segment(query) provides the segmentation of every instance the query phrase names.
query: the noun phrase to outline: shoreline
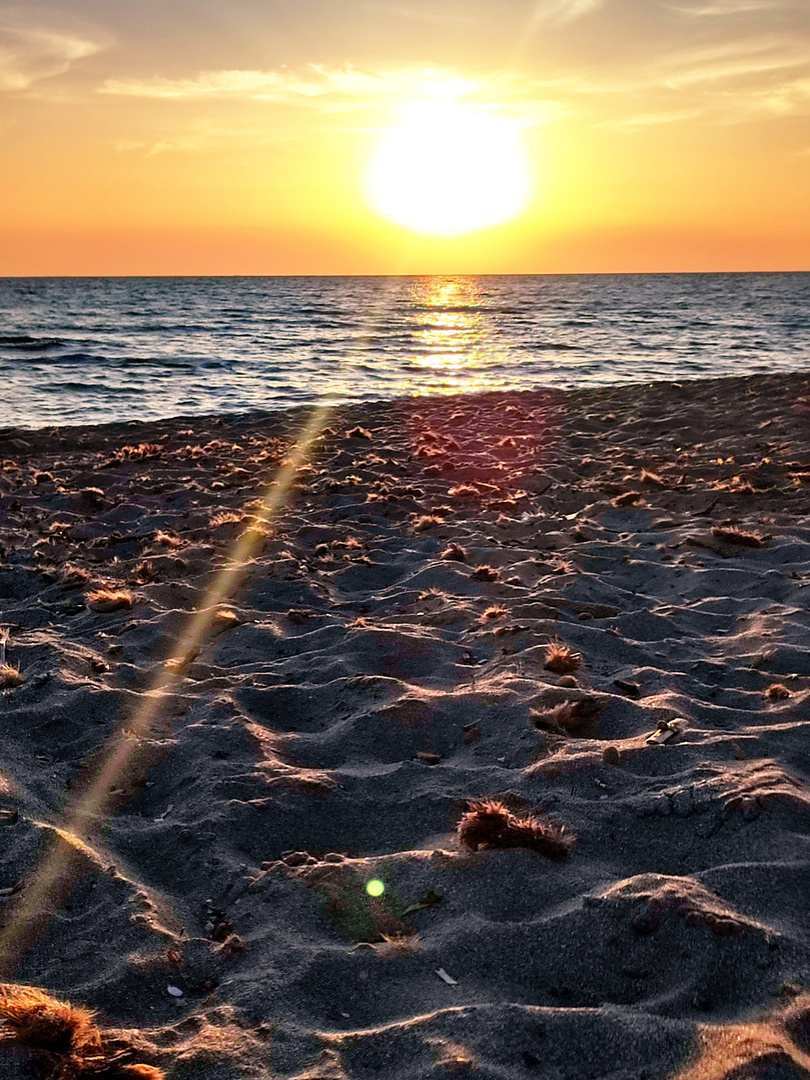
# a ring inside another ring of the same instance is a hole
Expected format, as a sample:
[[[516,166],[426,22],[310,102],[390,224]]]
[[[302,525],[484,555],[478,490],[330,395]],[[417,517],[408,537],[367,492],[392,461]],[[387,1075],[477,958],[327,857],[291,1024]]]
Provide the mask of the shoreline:
[[[144,1061],[170,1071],[181,1061],[195,1076],[423,1078],[446,1073],[509,1079],[702,1075],[678,1069],[692,1052],[719,1077],[746,1063],[733,1026],[766,1009],[810,970],[806,917],[810,697],[810,372],[578,389],[409,398],[333,407],[299,463],[294,445],[313,408],[0,432],[0,627],[11,630],[5,657],[22,679],[0,691],[0,814],[6,842],[0,936],[33,894],[35,857],[65,808],[92,786],[104,749],[138,735],[138,755],[105,789],[104,820],[88,824],[80,857],[71,852],[58,904],[30,921],[31,949],[6,977],[100,1009],[105,1024]],[[559,860],[505,841],[469,851],[459,824],[476,800],[496,798],[516,816],[550,817],[577,837]],[[800,1060],[790,1015],[810,1015],[804,992],[794,986],[766,1025],[795,1063]],[[251,532],[235,594],[207,592],[244,531]],[[139,712],[182,649],[183,661],[147,729],[136,729]],[[192,656],[184,644],[195,605],[216,594],[212,619]],[[281,471],[292,482],[271,516],[265,496]],[[367,881],[384,882],[381,900],[364,893]]]
[[[222,423],[239,427],[271,420],[280,416],[307,414],[317,409],[350,413],[368,407],[393,407],[399,404],[426,402],[433,405],[453,400],[479,399],[540,394],[558,395],[584,404],[592,396],[596,398],[623,392],[632,394],[650,389],[712,387],[716,384],[732,386],[744,382],[753,386],[760,382],[788,382],[801,384],[810,379],[810,366],[807,370],[741,375],[722,375],[709,378],[643,380],[569,388],[540,385],[533,389],[499,389],[453,393],[440,393],[427,395],[405,394],[391,398],[370,398],[355,402],[329,403],[326,399],[312,403],[283,405],[277,408],[205,413],[181,413],[150,420],[122,419],[100,424],[47,424],[33,427],[0,426],[0,439],[49,432],[72,432],[90,430],[114,434],[123,433],[125,429],[139,426],[160,428],[165,425],[201,423],[206,425]]]

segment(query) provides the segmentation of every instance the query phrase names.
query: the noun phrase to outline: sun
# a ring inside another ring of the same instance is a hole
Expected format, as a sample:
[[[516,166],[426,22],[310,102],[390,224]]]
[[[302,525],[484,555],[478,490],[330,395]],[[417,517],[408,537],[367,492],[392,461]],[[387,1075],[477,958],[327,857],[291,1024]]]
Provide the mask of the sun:
[[[380,137],[372,153],[365,176],[366,195],[370,205],[382,218],[419,234],[446,237],[457,236],[510,222],[526,210],[531,196],[531,173],[520,127],[513,121],[496,114],[491,108],[457,101],[435,100],[412,103],[401,110],[399,120]]]

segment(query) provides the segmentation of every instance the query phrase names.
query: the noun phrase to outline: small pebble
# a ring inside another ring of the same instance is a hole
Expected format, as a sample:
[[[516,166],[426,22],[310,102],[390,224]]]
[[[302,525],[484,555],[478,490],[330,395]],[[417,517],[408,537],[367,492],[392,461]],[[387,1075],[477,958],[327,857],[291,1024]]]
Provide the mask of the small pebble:
[[[416,754],[417,759],[428,765],[437,765],[441,760],[441,756],[437,754],[428,752],[420,752]]]
[[[604,764],[615,766],[619,766],[621,758],[617,747],[609,746],[604,748],[602,755],[602,760]]]

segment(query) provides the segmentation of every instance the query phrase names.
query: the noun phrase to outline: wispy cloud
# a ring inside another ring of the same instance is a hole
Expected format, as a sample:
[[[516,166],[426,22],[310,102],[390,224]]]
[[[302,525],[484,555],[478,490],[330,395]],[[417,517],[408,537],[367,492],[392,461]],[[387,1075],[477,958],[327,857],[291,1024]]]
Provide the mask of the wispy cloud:
[[[540,0],[536,7],[532,16],[532,23],[536,25],[544,21],[567,22],[577,19],[602,6],[604,0]]]
[[[167,152],[197,153],[212,149],[215,145],[212,141],[199,136],[187,135],[189,136],[178,136],[151,142],[139,140],[119,140],[113,144],[115,150],[120,153],[133,153],[148,157],[152,157]]]
[[[98,90],[106,94],[145,98],[166,102],[190,102],[213,106],[222,101],[282,104],[309,110],[310,119],[306,124],[298,120],[292,130],[272,124],[197,117],[179,129],[147,137],[123,138],[110,144],[118,152],[151,157],[166,153],[205,153],[226,146],[248,149],[283,142],[297,141],[318,130],[373,134],[394,114],[414,103],[435,100],[443,107],[447,101],[460,100],[483,114],[496,115],[523,129],[544,126],[576,111],[570,104],[527,92],[525,83],[510,75],[499,74],[476,81],[445,69],[424,66],[367,72],[356,68],[329,69],[311,64],[304,73],[291,71],[210,71],[188,79],[109,80]],[[352,119],[339,120],[336,128],[334,117],[354,112]]]
[[[732,118],[743,120],[759,119],[776,116],[810,116],[810,74],[770,86],[759,89],[741,90],[726,95]]]
[[[24,25],[7,13],[0,12],[0,91],[23,91],[37,81],[62,74],[74,63],[100,51],[107,43],[80,32],[39,25]]]
[[[203,72],[191,78],[108,79],[98,90],[104,94],[172,101],[255,101],[302,107],[325,113],[332,113],[371,108],[375,110],[395,109],[400,104],[419,99],[444,101],[463,98],[502,111],[528,127],[548,123],[571,110],[568,105],[526,92],[526,84],[509,75],[490,76],[475,80],[445,69],[431,66],[405,66],[388,70],[365,70],[350,66],[334,68],[311,64],[301,71],[286,69],[263,71],[228,70]]]
[[[786,6],[786,0],[697,0],[696,3],[684,5],[683,4],[671,5],[672,10],[693,18],[705,18],[731,16],[754,12],[775,10]]]
[[[663,85],[675,89],[697,84],[740,79],[749,80],[753,77],[771,74],[810,63],[810,51],[806,44],[790,39],[768,37],[732,42],[723,45],[689,52],[669,58],[669,63],[664,62],[659,76]]]
[[[330,68],[310,63],[302,73],[285,68],[267,71],[249,70],[224,70],[203,72],[192,78],[174,79],[155,77],[147,79],[108,79],[99,89],[99,93],[172,100],[237,99],[304,105],[313,104],[324,98],[361,99],[386,99],[401,95],[406,87],[457,78],[438,68],[425,67],[400,69],[394,72],[369,72],[350,66]]]
[[[196,121],[183,131],[165,132],[155,139],[119,139],[111,144],[118,153],[133,154],[148,157],[153,157],[168,153],[195,154],[211,152],[224,146],[241,150],[283,143],[299,141],[304,137],[302,133],[279,132],[265,125],[255,125],[217,122],[207,117]]]
[[[810,115],[810,44],[797,37],[770,35],[730,41],[721,44],[670,52],[645,60],[633,69],[626,67],[620,74],[610,71],[596,77],[592,72],[533,82],[534,90],[566,102],[599,100],[600,112],[610,99],[610,120],[600,119],[598,126],[628,131],[643,129],[652,125],[700,118],[701,122],[727,124],[782,115]],[[627,116],[615,116],[624,106]]]
[[[673,90],[737,82],[746,83],[749,87],[777,78],[791,69],[810,67],[810,46],[798,39],[771,36],[732,41],[719,45],[662,54],[620,75],[608,73],[601,76],[572,74],[559,78],[533,81],[537,89],[574,95],[631,94],[657,88]]]
[[[620,119],[602,122],[598,126],[602,128],[611,128],[621,130],[634,131],[656,125],[673,123],[695,119],[702,114],[700,109],[691,109],[689,110],[673,110],[647,113],[635,115]]]
[[[371,0],[363,4],[363,10],[370,12],[376,17],[381,15],[387,18],[391,16],[405,20],[429,23],[436,25],[460,25],[468,26],[481,22],[481,15],[468,10],[464,13],[438,10],[434,5],[426,8],[396,4],[382,3],[375,0]]]

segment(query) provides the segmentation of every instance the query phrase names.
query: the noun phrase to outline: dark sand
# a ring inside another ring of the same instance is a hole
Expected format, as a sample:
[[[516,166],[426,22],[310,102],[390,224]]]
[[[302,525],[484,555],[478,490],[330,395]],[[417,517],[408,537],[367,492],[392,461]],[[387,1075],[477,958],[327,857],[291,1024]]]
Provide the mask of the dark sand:
[[[10,630],[6,659],[25,679],[0,691],[0,911],[5,978],[96,1008],[112,1039],[173,1077],[410,1080],[454,1074],[489,1080],[649,1080],[674,1074],[690,1080],[773,1080],[810,1075],[810,937],[808,930],[810,791],[810,379],[783,375],[610,389],[404,400],[335,411],[271,528],[260,528],[242,580],[144,733],[136,724],[206,587],[263,498],[308,416],[305,412],[0,434],[0,627]],[[579,837],[568,858],[554,862],[528,849],[460,851],[454,830],[469,801],[492,796],[563,822]],[[105,817],[57,840],[64,864],[53,887],[38,895],[39,853],[91,785],[106,752],[129,741],[137,750],[105,787]],[[568,676],[545,668],[549,642],[568,644],[580,661]],[[93,592],[130,590],[116,611],[94,611]],[[0,1044],[0,1078],[22,1075],[21,1056]],[[664,743],[646,742],[658,723],[677,720]],[[368,879],[386,882],[382,901],[365,894]],[[440,557],[451,543],[464,547],[464,561]]]

